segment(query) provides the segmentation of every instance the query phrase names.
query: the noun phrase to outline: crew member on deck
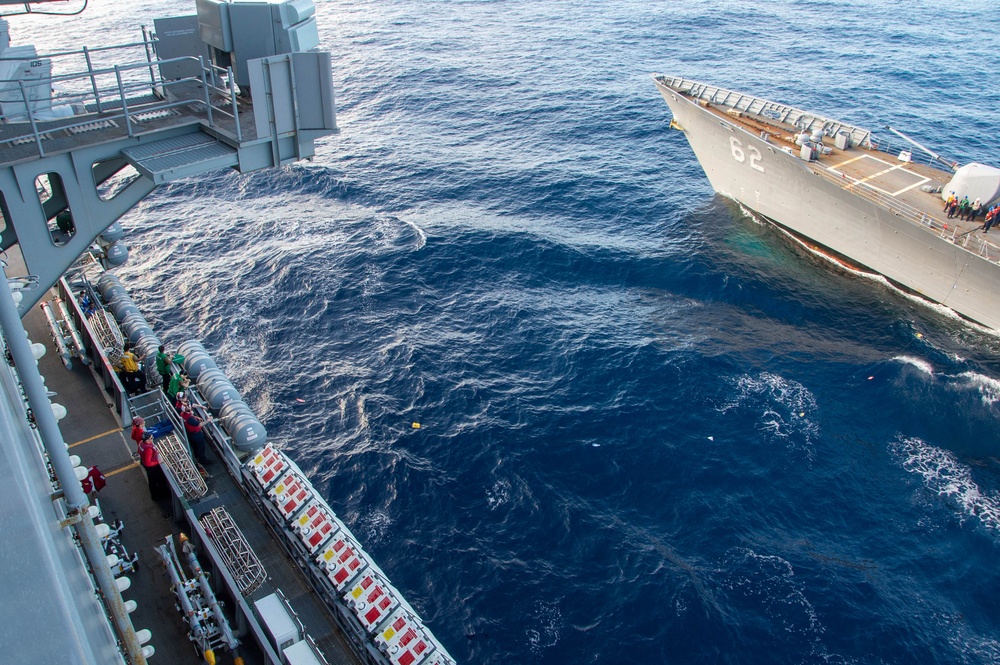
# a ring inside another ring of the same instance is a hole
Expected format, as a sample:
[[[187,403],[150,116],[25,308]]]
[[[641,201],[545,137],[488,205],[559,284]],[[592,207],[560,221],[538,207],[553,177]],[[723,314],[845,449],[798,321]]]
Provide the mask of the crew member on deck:
[[[988,233],[988,230],[997,222],[998,207],[999,206],[995,205],[990,208],[985,217],[983,226],[981,227],[984,233]]]
[[[958,206],[958,218],[963,221],[967,218],[968,212],[969,214],[971,208],[971,204],[969,201],[968,196],[964,196]]]
[[[172,358],[166,353],[164,345],[159,345],[156,357],[156,363],[157,371],[162,380],[162,389],[164,393],[168,393],[172,376]]]
[[[982,208],[981,201],[977,197],[971,206],[969,216],[969,221],[975,221],[976,217],[981,214]]]
[[[142,394],[146,392],[146,378],[144,372],[140,369],[138,357],[132,352],[128,343],[126,343],[121,358],[115,368],[119,375],[122,385],[129,396]]]
[[[177,394],[174,406],[176,411],[183,416],[190,410],[190,402],[186,395],[186,391],[179,391]]]
[[[183,371],[173,375],[169,383],[167,394],[169,398],[175,400],[177,393],[186,390],[190,383],[186,373]]]
[[[140,442],[139,447],[140,462],[146,472],[151,498],[156,501],[169,498],[170,494],[168,482],[160,463],[158,452],[153,443],[153,438],[150,433],[146,433]]]
[[[130,438],[139,446],[145,433],[145,420],[141,417],[137,416],[132,419],[132,426]]]
[[[213,463],[207,458],[205,444],[204,434],[202,430],[202,426],[205,421],[197,415],[188,407],[182,415],[190,446],[197,461],[206,466]]]

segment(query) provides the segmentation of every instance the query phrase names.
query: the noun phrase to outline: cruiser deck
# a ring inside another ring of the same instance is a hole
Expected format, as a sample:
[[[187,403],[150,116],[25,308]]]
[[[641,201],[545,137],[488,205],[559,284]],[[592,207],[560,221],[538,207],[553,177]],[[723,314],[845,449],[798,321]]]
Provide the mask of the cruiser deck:
[[[959,198],[970,191],[954,171],[957,166],[901,140],[893,142],[878,139],[869,131],[769,100],[681,78],[654,75],[654,81],[674,115],[671,126],[684,132],[715,190],[739,202],[799,236],[819,244],[861,266],[881,274],[900,285],[988,327],[1000,330],[1000,249],[991,236],[974,232],[983,221],[967,222],[947,218],[940,192],[958,189]],[[983,198],[984,210],[993,199]],[[813,147],[804,151],[803,142]]]

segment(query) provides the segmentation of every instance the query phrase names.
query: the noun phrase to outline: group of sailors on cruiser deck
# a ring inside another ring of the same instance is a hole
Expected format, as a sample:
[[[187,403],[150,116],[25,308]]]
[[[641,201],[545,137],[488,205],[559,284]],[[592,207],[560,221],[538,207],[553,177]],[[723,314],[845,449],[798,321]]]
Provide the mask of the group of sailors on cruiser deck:
[[[976,217],[982,212],[982,205],[979,197],[971,204],[967,195],[960,200],[953,190],[945,203],[944,211],[949,219],[956,217],[960,220],[975,221]]]
[[[1000,203],[991,207],[987,212],[985,216],[983,225],[979,228],[985,233],[988,233],[989,229],[1000,220]]]

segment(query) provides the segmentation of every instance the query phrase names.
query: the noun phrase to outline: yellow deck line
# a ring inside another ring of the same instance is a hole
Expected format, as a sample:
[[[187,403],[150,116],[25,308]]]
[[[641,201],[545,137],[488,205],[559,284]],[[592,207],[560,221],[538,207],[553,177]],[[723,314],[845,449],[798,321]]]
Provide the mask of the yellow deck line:
[[[856,161],[867,157],[869,156],[863,154],[856,157],[847,160],[837,164],[832,167],[828,167],[830,170],[837,169],[842,166]],[[881,161],[880,159],[875,161]]]
[[[862,155],[862,156],[873,161],[883,164],[887,166],[893,166],[893,162],[888,162],[882,159],[873,156],[869,154]]]
[[[898,165],[892,166],[889,168],[865,177],[856,182],[865,182],[874,178],[876,178],[889,172],[903,168],[903,163]],[[919,177],[919,175],[908,171],[906,172]]]
[[[133,462],[124,466],[104,473],[105,477],[109,477],[128,470],[135,468],[139,466],[139,462]]]
[[[71,448],[84,444],[117,432],[123,431],[119,428],[116,428],[76,442],[68,446]]]

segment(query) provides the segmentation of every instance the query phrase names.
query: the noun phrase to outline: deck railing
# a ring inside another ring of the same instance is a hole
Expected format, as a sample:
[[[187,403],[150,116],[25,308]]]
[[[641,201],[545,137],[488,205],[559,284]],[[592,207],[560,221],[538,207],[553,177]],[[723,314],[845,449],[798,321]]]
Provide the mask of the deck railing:
[[[656,76],[658,82],[683,94],[713,104],[760,116],[771,123],[778,123],[799,131],[811,131],[818,129],[831,138],[839,132],[850,133],[852,145],[882,152],[896,156],[902,151],[910,152],[913,161],[947,172],[954,171],[954,165],[940,158],[936,159],[919,149],[915,150],[913,144],[900,140],[890,140],[882,136],[876,136],[868,130],[825,118],[817,114],[777,102],[678,77]]]
[[[940,237],[961,247],[967,251],[990,261],[1000,263],[1000,250],[996,249],[991,253],[991,245],[973,232],[961,232],[957,225],[948,224],[865,183],[855,180],[836,170],[821,167],[813,170],[815,174],[897,216],[905,221],[925,227]]]
[[[891,141],[880,136],[870,135],[871,150],[882,152],[897,158],[901,152],[910,152],[912,161],[949,173],[953,172],[957,163],[948,163],[945,159],[932,157],[919,149],[915,150],[913,145],[901,140]]]
[[[130,137],[142,131],[143,122],[159,119],[162,128],[163,119],[176,114],[177,122],[189,122],[192,118],[204,121],[210,127],[217,127],[217,114],[226,118],[237,142],[242,140],[235,81],[231,68],[223,69],[205,63],[203,58],[187,57],[160,59],[155,58],[155,38],[144,32],[144,40],[127,44],[40,55],[32,61],[51,60],[54,66],[64,64],[84,68],[32,80],[0,80],[0,88],[6,88],[3,101],[8,110],[6,114],[0,113],[0,123],[4,128],[0,150],[16,145],[34,143],[39,157],[46,154],[45,142],[56,131],[76,134],[97,128],[112,129],[120,123],[122,134]],[[31,99],[46,99],[51,96],[53,108],[73,108],[74,114],[58,117],[51,113],[40,113],[32,108]],[[193,75],[167,80],[160,75],[160,66],[179,67],[185,65],[192,66]]]

